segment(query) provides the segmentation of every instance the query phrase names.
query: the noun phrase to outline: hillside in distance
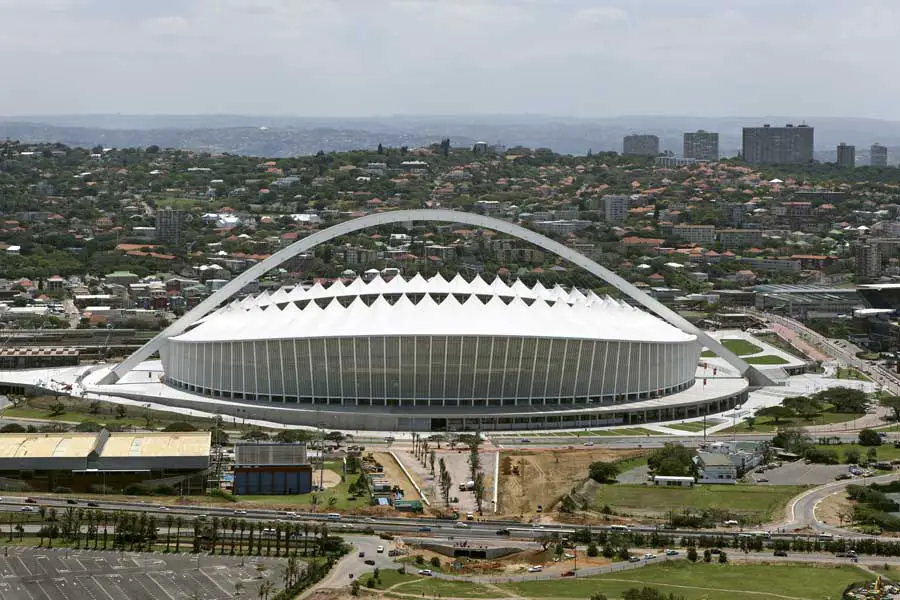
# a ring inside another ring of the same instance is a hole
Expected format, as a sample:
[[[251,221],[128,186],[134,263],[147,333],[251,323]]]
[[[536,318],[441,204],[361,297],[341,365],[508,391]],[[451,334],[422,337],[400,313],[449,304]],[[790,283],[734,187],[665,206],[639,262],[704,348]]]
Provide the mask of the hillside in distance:
[[[853,118],[728,117],[718,118],[663,116],[626,116],[611,118],[586,119],[533,115],[466,116],[337,118],[264,117],[233,115],[71,115],[0,118],[0,137],[28,142],[60,142],[68,145],[121,147],[154,145],[203,151],[277,157],[371,148],[378,145],[411,147],[433,143],[448,136],[454,146],[470,146],[479,140],[508,146],[548,147],[560,153],[583,154],[589,151],[621,151],[622,137],[631,133],[652,133],[659,136],[661,149],[681,155],[683,132],[701,129],[720,132],[720,151],[724,157],[735,156],[741,144],[741,127],[769,123],[776,125],[805,122],[815,127],[816,156],[821,160],[834,160],[835,146],[841,142],[857,145],[858,161],[867,163],[869,146],[876,141],[890,148],[893,163],[900,154],[900,122]]]

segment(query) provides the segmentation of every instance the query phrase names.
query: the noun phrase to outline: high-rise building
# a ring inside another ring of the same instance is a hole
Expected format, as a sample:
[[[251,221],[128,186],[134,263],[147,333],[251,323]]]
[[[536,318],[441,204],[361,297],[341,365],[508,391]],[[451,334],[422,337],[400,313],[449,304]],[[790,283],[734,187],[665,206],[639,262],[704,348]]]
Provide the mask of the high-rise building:
[[[870,148],[870,166],[887,166],[887,147],[881,145],[875,142]]]
[[[605,216],[605,220],[610,223],[621,223],[625,221],[627,217],[629,208],[629,197],[625,195],[604,195],[602,198]]]
[[[703,130],[699,130],[696,132],[685,132],[683,135],[683,157],[701,160],[717,161],[719,157],[719,134],[715,132],[707,132]]]
[[[855,146],[841,143],[837,146],[837,157],[836,162],[839,167],[850,168],[855,168]]]
[[[157,211],[156,220],[157,239],[165,244],[174,245],[181,244],[183,228],[185,219],[185,213],[181,210],[167,207]]]
[[[659,155],[659,140],[658,136],[654,135],[633,134],[624,137],[623,142],[623,155],[654,156]]]
[[[866,280],[878,278],[881,274],[881,249],[877,243],[874,243],[867,239],[863,239],[856,243],[855,251],[856,257],[856,274],[858,279]]]
[[[806,124],[795,126],[789,123],[783,127],[772,127],[767,124],[761,127],[743,127],[743,139],[742,150],[744,162],[763,164],[778,164],[807,163],[813,161],[814,129]]]

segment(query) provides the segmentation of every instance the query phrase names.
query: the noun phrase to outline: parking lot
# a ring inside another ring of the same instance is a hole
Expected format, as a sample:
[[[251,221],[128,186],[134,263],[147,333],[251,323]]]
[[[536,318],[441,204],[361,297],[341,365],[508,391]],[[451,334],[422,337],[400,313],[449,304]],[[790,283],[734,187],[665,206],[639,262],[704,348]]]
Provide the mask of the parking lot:
[[[256,597],[262,580],[269,579],[279,588],[282,574],[281,561],[262,558],[246,558],[234,557],[200,555],[192,555],[123,553],[80,550],[24,548],[7,547],[0,554],[0,597],[4,600],[158,600],[221,600],[233,598],[237,589],[243,589],[241,596]]]
[[[805,464],[803,460],[790,463],[786,463],[779,467],[760,473],[752,472],[750,475],[754,481],[764,478],[769,480],[767,484],[774,485],[820,485],[834,481],[836,476],[841,473],[848,473],[848,465],[835,465]]]

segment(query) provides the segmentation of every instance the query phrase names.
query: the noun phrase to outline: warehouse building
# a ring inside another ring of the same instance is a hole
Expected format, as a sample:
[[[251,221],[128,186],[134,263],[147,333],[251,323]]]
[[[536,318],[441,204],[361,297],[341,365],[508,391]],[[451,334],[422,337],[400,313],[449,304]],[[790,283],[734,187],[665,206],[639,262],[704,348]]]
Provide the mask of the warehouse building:
[[[51,491],[59,486],[78,491],[90,491],[92,486],[99,485],[105,488],[120,488],[132,483],[203,471],[209,467],[211,438],[210,432],[167,433],[161,432],[111,433],[104,429],[95,433],[16,433],[0,434],[0,477],[24,482],[29,489]]]
[[[234,476],[234,494],[239,495],[283,495],[308,493],[312,491],[312,467],[307,458],[306,444],[267,443],[236,444],[235,449]]]

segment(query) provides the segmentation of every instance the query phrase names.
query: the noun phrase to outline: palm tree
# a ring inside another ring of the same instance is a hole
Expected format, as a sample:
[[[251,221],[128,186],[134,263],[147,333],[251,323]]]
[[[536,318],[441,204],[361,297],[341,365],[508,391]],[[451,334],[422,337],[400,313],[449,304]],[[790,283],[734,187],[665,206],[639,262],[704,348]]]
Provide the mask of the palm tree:
[[[315,557],[317,554],[317,538],[319,531],[319,524],[312,524],[311,531],[313,539],[313,556]]]
[[[231,519],[227,517],[223,517],[220,523],[222,530],[223,535],[222,535],[220,543],[220,555],[224,555],[224,549],[226,540],[226,536],[223,534],[226,534],[230,526]]]
[[[243,550],[244,548],[244,533],[247,526],[247,523],[245,519],[241,519],[239,525],[240,532],[239,543],[239,553],[244,554]]]
[[[269,595],[274,587],[274,584],[268,580],[264,580],[261,584],[258,592],[258,596],[260,600],[267,600]]]
[[[239,520],[232,517],[229,521],[231,533],[231,537],[230,554],[233,555],[235,554],[235,544],[236,532],[238,528],[239,524]]]
[[[289,523],[284,526],[285,536],[285,556],[290,555],[290,541],[292,536],[296,530],[296,525],[292,523]]]
[[[47,518],[50,522],[54,523],[48,531],[48,548],[52,548],[52,535],[56,526],[55,524],[57,520],[57,513],[56,509],[51,507],[47,512]]]
[[[44,524],[46,519],[47,513],[47,506],[41,505],[38,510],[40,518],[39,540],[40,538],[39,547],[43,546],[44,528]]]
[[[305,522],[302,524],[303,534],[303,556],[307,556],[308,552],[308,538],[310,531],[310,527],[309,523]]]
[[[182,527],[184,522],[183,517],[179,516],[175,518],[176,526],[176,535],[175,552],[178,553],[180,552],[180,546],[181,536],[180,531]]]
[[[252,555],[254,546],[254,533],[256,525],[253,521],[247,522],[247,527],[249,531],[248,544],[246,552],[247,555]]]
[[[171,530],[174,523],[174,518],[172,514],[167,514],[166,517],[167,534],[166,539],[166,553],[170,552],[171,534]]]
[[[275,536],[276,552],[275,556],[278,557],[280,556],[281,544],[281,538],[283,531],[283,527],[280,523],[276,523],[275,528]]]
[[[106,512],[101,512],[101,516],[103,523],[104,530],[103,533],[103,550],[107,550],[108,542],[108,527],[111,517],[110,513]]]
[[[212,525],[211,540],[211,553],[214,554],[218,537],[219,529],[221,523],[219,517],[213,517],[211,521]]]

